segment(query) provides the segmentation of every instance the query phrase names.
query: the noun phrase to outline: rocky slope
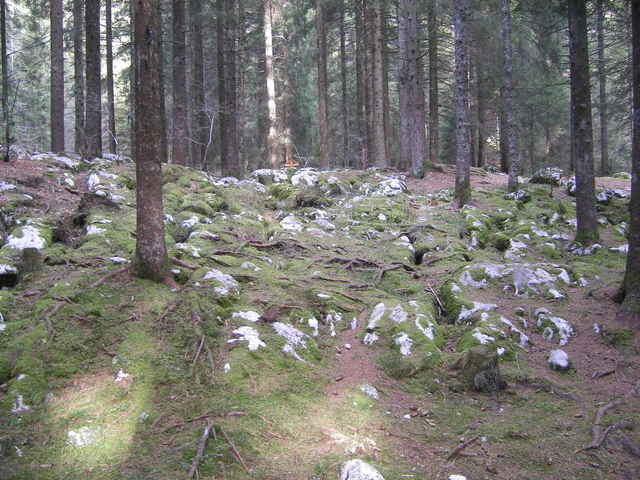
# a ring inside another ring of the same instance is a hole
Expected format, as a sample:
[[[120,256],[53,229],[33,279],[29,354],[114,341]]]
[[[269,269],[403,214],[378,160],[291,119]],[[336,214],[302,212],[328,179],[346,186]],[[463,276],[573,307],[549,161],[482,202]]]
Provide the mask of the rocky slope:
[[[598,404],[631,392],[638,382],[638,346],[632,332],[616,329],[612,322],[614,307],[606,293],[622,279],[625,252],[627,180],[600,179],[606,187],[598,194],[602,242],[586,249],[574,244],[575,216],[570,179],[564,187],[528,183],[518,195],[504,195],[502,176],[475,170],[475,205],[456,211],[451,205],[451,174],[433,173],[424,182],[410,181],[394,172],[372,171],[259,170],[243,182],[173,165],[163,168],[166,237],[178,290],[137,280],[126,270],[135,249],[135,176],[131,163],[114,157],[86,163],[72,157],[41,154],[18,159],[0,177],[0,410],[1,478],[186,478],[195,457],[200,478],[337,478],[346,460],[365,459],[387,478],[554,478],[619,478],[638,469],[637,432],[614,429],[605,448],[573,453],[591,442],[591,423]],[[637,398],[609,413],[605,423],[638,419]],[[200,457],[201,434],[208,423],[212,433]],[[552,184],[562,181],[555,171],[540,174]],[[450,455],[457,445],[473,440],[460,454]]]

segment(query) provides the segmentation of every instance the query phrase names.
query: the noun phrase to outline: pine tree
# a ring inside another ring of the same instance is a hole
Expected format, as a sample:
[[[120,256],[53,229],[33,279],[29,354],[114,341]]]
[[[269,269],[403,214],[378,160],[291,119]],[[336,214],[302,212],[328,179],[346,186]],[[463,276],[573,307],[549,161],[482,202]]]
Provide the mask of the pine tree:
[[[86,149],[85,154],[90,159],[102,156],[102,121],[101,88],[101,66],[100,43],[100,0],[86,0],[85,5],[86,58],[86,82],[85,125]]]
[[[51,104],[50,111],[51,145],[52,152],[63,152],[65,148],[64,105],[64,58],[63,54],[64,50],[63,41],[63,0],[50,0],[50,26],[51,36],[50,40],[51,54],[51,91],[50,100]]]
[[[456,0],[454,10],[455,56],[455,86],[456,134],[456,166],[455,199],[459,207],[466,205],[471,200],[470,171],[471,161],[470,138],[470,130],[468,104],[468,84],[467,80],[468,74],[468,34],[469,0]]]

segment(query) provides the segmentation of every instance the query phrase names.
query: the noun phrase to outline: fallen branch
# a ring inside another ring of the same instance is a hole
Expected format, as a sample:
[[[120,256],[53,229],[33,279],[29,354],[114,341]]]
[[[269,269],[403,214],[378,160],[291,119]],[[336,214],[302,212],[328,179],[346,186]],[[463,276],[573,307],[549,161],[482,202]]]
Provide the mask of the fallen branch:
[[[195,373],[195,369],[197,361],[202,351],[203,347],[205,343],[205,337],[206,336],[202,335],[200,342],[193,360],[192,362],[191,371],[191,376],[193,377]]]
[[[616,372],[616,368],[612,368],[610,369],[605,371],[599,372],[594,372],[592,376],[592,379],[598,379],[612,374]]]
[[[460,454],[462,451],[477,441],[480,437],[479,435],[478,435],[463,443],[459,445],[448,455],[446,461],[450,461]]]
[[[444,313],[446,310],[443,304],[438,295],[431,285],[428,285],[425,289],[428,293],[432,295],[437,304],[438,308],[439,308],[441,313]]]
[[[239,452],[233,443],[222,428],[219,429],[232,450],[237,459],[247,473],[251,473],[250,469],[247,466]]]
[[[215,413],[215,412],[204,414],[194,418],[178,423],[168,426],[157,432],[159,433],[164,433],[175,428],[178,428],[187,425],[187,424],[210,418],[225,417],[234,417],[245,416],[244,412],[232,411],[233,412],[221,413]]]
[[[107,274],[91,284],[90,284],[88,288],[92,289],[97,287],[106,281],[120,274],[125,273],[129,271],[129,266],[123,268],[115,270],[112,271]]]
[[[375,286],[379,284],[382,280],[384,276],[387,272],[398,270],[404,267],[400,264],[395,265],[389,267],[381,268],[377,273],[373,283],[372,286]]]
[[[193,478],[196,474],[199,464],[204,455],[205,448],[212,428],[211,422],[208,422],[206,426],[199,442],[197,451],[196,455],[193,460],[191,467],[189,471],[189,478]]]

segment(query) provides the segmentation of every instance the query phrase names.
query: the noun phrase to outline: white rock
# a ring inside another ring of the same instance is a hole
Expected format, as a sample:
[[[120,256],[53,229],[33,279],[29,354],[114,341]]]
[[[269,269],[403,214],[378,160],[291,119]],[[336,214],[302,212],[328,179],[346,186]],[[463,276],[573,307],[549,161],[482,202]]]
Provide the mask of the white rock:
[[[11,235],[8,237],[6,245],[17,250],[22,250],[28,248],[34,248],[40,250],[44,248],[46,244],[45,240],[42,237],[38,229],[32,226],[25,226],[21,228],[22,236],[18,237]]]
[[[0,332],[5,330],[6,328],[6,324],[3,316],[1,312],[0,315]]]
[[[218,270],[214,269],[206,273],[202,280],[210,280],[212,279],[222,284],[222,285],[227,291],[234,290],[238,290],[239,286],[238,282],[229,274],[225,274]]]
[[[481,345],[484,345],[495,342],[495,338],[485,334],[480,331],[478,327],[476,327],[473,332],[472,335]]]
[[[464,475],[453,474],[448,477],[448,480],[467,480],[467,477],[463,476]]]
[[[411,349],[413,344],[413,340],[404,332],[400,332],[395,339],[395,344],[400,347],[400,351],[403,356],[411,356]]]
[[[318,320],[314,317],[308,319],[308,322],[307,320],[309,326],[312,330],[312,336],[318,336],[319,332],[319,325]]]
[[[255,272],[261,271],[261,268],[255,265],[254,263],[250,262],[244,262],[241,264],[241,268],[244,269],[248,270],[252,270]]]
[[[609,248],[610,251],[614,252],[618,252],[626,254],[628,253],[629,245],[627,244],[623,244],[622,246]]]
[[[120,382],[130,377],[130,375],[124,372],[123,369],[120,369],[117,374],[116,378],[113,380],[116,382]]]
[[[238,318],[255,323],[259,320],[261,315],[259,313],[252,311],[246,311],[242,312],[235,312],[232,314],[232,318]]]
[[[475,281],[473,277],[469,271],[464,271],[460,277],[459,281],[462,285],[480,289],[486,288],[488,284],[485,278],[479,281]]]
[[[97,429],[85,426],[76,431],[69,431],[67,435],[68,439],[68,443],[75,447],[80,448],[87,446],[92,445],[98,440],[99,432]]]
[[[106,230],[102,228],[98,227],[94,225],[88,225],[86,229],[86,235],[98,235],[104,233]]]
[[[240,341],[244,341],[248,342],[248,347],[250,351],[254,351],[262,347],[266,347],[266,344],[260,340],[258,332],[254,328],[246,326],[242,326],[237,329],[233,330],[233,334],[237,336],[238,338],[231,339],[226,342],[229,343],[234,343]]]
[[[292,326],[288,324],[279,322],[275,322],[272,326],[278,335],[286,339],[287,343],[294,347],[298,347],[307,348],[305,339],[309,337],[308,335]]]
[[[295,174],[291,178],[291,183],[295,186],[303,185],[308,186],[313,186],[317,184],[318,180],[318,176],[311,171],[307,170],[302,170]]]
[[[366,384],[360,387],[360,390],[368,396],[376,400],[380,399],[379,398],[379,392],[374,386]]]
[[[20,414],[25,413],[31,410],[31,407],[25,404],[24,401],[23,395],[17,393],[14,405],[11,411],[15,414]]]
[[[390,314],[390,318],[395,324],[399,324],[404,322],[407,320],[408,316],[407,312],[403,309],[401,305],[400,304],[395,307],[392,310]]]
[[[428,325],[426,328],[422,325],[420,320],[423,318],[426,318],[426,316],[422,314],[416,314],[415,325],[429,340],[434,341],[435,337],[434,331],[435,325],[431,322],[427,320]]]
[[[117,257],[117,256],[115,257],[109,257],[109,259],[112,263],[119,264],[123,264],[131,262],[127,259],[122,257]]]
[[[296,232],[302,232],[303,228],[302,224],[298,221],[294,215],[289,215],[283,219],[280,223],[281,226],[284,230]]]
[[[570,364],[568,355],[565,351],[557,349],[559,350],[552,350],[549,355],[548,362],[551,368],[555,370],[563,371],[568,369]]]
[[[225,363],[225,364],[223,368],[225,374],[229,373],[231,369],[231,367],[229,363]]]
[[[0,275],[11,274],[16,274],[17,272],[17,268],[10,265],[4,264],[0,264]]]
[[[3,192],[16,189],[16,186],[5,182],[4,181],[0,181],[0,192]]]
[[[375,306],[370,317],[369,322],[366,329],[373,329],[377,328],[378,324],[384,315],[386,310],[385,304],[381,302]]]
[[[457,322],[461,322],[466,320],[474,314],[478,312],[489,312],[495,310],[498,306],[495,304],[486,304],[477,302],[473,302],[473,305],[471,309],[467,309],[464,305],[462,308],[458,317]]]
[[[340,480],[384,480],[384,477],[372,466],[358,459],[354,460],[350,460],[344,464],[341,471]]]

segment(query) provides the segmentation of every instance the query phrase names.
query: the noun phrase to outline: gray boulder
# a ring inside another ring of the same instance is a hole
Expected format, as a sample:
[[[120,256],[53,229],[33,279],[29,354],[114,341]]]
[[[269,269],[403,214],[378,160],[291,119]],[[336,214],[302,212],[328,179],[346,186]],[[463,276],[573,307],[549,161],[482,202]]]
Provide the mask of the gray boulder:
[[[384,477],[372,466],[360,460],[357,459],[346,462],[343,466],[341,471],[340,480],[384,480]]]

